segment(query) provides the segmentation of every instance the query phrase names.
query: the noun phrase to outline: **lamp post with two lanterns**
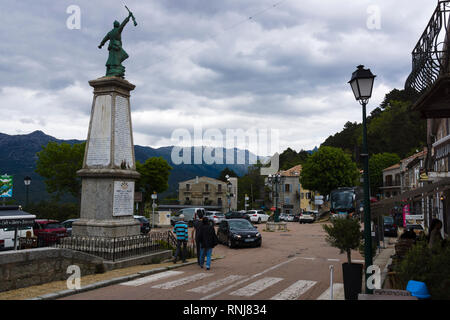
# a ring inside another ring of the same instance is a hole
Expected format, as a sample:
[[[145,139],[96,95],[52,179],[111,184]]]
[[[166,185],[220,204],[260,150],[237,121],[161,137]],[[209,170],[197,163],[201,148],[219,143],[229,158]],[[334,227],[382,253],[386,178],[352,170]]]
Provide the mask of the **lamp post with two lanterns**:
[[[268,183],[271,184],[272,188],[272,198],[275,198],[275,207],[274,218],[274,222],[279,222],[279,216],[280,214],[278,206],[279,190],[279,185],[280,185],[282,181],[282,177],[280,173],[275,173],[277,174],[272,174],[268,176]],[[274,185],[275,187],[275,192],[274,191]],[[275,194],[275,196],[274,197],[274,192]]]

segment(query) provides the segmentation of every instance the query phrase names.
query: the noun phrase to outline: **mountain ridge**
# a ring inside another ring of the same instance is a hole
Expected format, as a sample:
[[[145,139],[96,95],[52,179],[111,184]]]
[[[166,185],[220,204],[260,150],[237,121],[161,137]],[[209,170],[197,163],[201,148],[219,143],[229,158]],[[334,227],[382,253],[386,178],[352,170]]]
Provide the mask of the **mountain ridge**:
[[[29,196],[30,202],[33,202],[50,198],[50,195],[46,192],[43,178],[38,175],[35,171],[38,158],[36,153],[42,150],[42,146],[46,146],[50,142],[75,144],[84,142],[84,140],[70,139],[69,140],[59,139],[46,134],[39,129],[28,134],[11,135],[0,133],[0,174],[8,174],[13,176],[14,180],[13,199],[20,203],[24,203],[26,190],[23,181],[24,176],[29,176],[33,179],[29,189]],[[205,176],[217,178],[222,170],[227,167],[234,171],[240,176],[245,174],[249,165],[246,160],[246,164],[226,164],[225,160],[225,156],[229,149],[223,149],[223,154],[224,164],[185,164],[175,165],[171,159],[171,154],[173,146],[169,146],[154,148],[147,146],[134,145],[136,161],[143,163],[147,159],[153,157],[163,157],[173,167],[169,179],[169,190],[161,195],[175,192],[178,188],[178,182],[201,176]],[[241,150],[234,148],[233,150],[235,158],[238,151],[244,151],[247,160],[251,154],[248,150]],[[191,147],[191,158],[193,158],[194,149],[199,147]]]

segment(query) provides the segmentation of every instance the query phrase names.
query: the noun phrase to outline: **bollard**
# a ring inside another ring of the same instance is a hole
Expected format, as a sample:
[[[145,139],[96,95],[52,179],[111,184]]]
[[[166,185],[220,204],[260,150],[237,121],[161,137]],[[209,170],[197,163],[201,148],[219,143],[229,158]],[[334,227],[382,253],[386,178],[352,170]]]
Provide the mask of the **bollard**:
[[[332,265],[329,266],[330,272],[330,300],[333,300],[333,274],[334,266]]]

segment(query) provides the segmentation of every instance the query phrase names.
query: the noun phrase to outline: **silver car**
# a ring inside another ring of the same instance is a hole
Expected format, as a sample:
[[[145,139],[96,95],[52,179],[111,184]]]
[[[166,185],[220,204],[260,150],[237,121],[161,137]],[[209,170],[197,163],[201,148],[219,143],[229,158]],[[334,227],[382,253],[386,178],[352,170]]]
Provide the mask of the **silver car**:
[[[220,223],[221,221],[225,220],[225,216],[222,212],[216,211],[206,211],[205,214],[206,217],[216,225]]]
[[[71,219],[64,221],[62,224],[64,228],[66,228],[68,236],[71,236],[72,234],[72,226],[73,222],[77,221],[78,220],[80,219]]]

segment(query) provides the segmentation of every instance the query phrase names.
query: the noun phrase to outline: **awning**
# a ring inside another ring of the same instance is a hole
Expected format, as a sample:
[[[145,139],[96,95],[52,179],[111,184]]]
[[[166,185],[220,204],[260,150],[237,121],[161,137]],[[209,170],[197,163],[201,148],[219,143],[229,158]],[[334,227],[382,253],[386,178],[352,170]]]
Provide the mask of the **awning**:
[[[7,228],[26,227],[33,226],[36,216],[29,213],[23,211],[17,206],[0,206],[0,228]]]
[[[419,188],[405,192],[397,196],[374,203],[371,206],[371,214],[374,216],[389,214],[391,210],[395,207],[405,203],[405,201],[410,201],[415,199],[419,200],[437,192],[441,192],[450,189],[450,178],[444,178],[434,183],[431,183],[420,188]]]

